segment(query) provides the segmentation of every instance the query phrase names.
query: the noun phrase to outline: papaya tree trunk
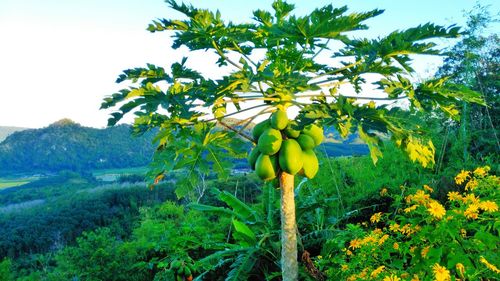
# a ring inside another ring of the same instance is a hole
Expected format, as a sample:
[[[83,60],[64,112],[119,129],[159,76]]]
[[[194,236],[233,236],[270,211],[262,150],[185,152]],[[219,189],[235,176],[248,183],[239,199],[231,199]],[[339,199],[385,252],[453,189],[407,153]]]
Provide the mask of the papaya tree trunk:
[[[281,240],[282,250],[281,255],[282,281],[294,281],[298,280],[297,244],[296,225],[295,203],[294,198],[294,176],[285,172],[281,172],[279,175],[279,179],[281,192],[281,234],[282,232]]]

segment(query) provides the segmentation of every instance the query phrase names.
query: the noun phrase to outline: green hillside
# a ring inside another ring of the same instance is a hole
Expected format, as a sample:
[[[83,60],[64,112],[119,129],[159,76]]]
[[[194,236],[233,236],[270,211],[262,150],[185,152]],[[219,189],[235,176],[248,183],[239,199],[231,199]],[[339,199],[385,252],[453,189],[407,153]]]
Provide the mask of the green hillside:
[[[150,161],[154,148],[151,142],[151,134],[135,137],[130,135],[130,126],[126,125],[103,129],[84,127],[66,118],[42,129],[29,129],[14,133],[5,139],[0,145],[0,174],[19,173],[39,173],[54,172],[62,170],[85,171],[92,169],[101,169],[144,166]]]

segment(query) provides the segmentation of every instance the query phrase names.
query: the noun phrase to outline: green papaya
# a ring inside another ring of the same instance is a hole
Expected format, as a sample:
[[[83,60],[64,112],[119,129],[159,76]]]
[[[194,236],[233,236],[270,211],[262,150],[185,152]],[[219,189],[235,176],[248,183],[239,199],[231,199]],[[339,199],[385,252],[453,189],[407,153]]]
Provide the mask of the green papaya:
[[[281,110],[276,110],[271,116],[270,121],[271,127],[278,130],[282,130],[286,128],[288,124],[289,120],[285,111]]]
[[[308,150],[313,149],[316,145],[314,139],[310,136],[306,134],[300,134],[297,139],[297,141],[302,149],[304,150]]]
[[[255,170],[255,164],[258,157],[261,154],[258,148],[256,147],[254,147],[251,151],[248,156],[248,162],[252,170]]]
[[[323,134],[323,129],[313,124],[312,124],[305,127],[302,133],[303,133],[312,137],[314,141],[316,146],[318,146],[323,140],[324,135]]]
[[[176,277],[176,281],[184,281],[184,279],[181,275],[177,275]]]
[[[310,179],[314,178],[314,177],[317,173],[319,169],[319,165],[317,157],[313,150],[303,150],[302,153],[303,166],[302,171],[301,171],[304,176]]]
[[[258,147],[259,151],[263,154],[269,155],[273,155],[277,153],[279,150],[281,146],[282,142],[282,137],[281,132],[275,129],[269,128],[264,131],[260,136],[258,140]]]
[[[283,143],[281,148],[279,152],[279,163],[282,170],[292,175],[294,175],[301,170],[303,165],[302,154],[302,150],[299,144],[296,140],[292,139],[286,139]]]
[[[262,133],[267,129],[270,128],[270,121],[271,120],[267,119],[255,125],[252,131],[252,135],[255,141],[257,141]]]
[[[276,156],[270,156],[265,154],[261,154],[258,158],[256,162],[255,169],[256,173],[262,180],[267,181],[271,180],[275,178],[276,178],[277,173]]]
[[[295,138],[299,137],[300,133],[300,131],[295,129],[295,126],[298,124],[294,121],[290,121],[288,125],[284,130],[285,135],[290,138]]]

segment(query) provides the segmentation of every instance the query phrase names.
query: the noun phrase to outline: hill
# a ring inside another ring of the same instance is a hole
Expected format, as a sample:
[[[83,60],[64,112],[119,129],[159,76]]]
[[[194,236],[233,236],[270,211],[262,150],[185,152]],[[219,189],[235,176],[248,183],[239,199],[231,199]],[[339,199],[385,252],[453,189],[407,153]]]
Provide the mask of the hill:
[[[87,171],[92,169],[132,167],[146,165],[150,161],[154,150],[151,133],[138,137],[131,136],[131,128],[127,125],[120,125],[115,127],[100,129],[84,127],[66,118],[41,129],[28,129],[12,133],[0,145],[0,174],[19,173],[49,173],[63,170],[82,171]]]
[[[9,135],[15,132],[20,131],[27,129],[27,128],[18,127],[6,126],[0,126],[0,142],[1,142],[6,139]]]

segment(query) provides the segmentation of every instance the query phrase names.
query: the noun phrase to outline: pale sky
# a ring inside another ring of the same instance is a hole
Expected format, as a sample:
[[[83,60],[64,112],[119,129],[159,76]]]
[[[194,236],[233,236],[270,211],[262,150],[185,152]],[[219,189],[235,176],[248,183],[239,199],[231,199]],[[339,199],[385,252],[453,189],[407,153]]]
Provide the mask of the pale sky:
[[[187,53],[172,50],[168,32],[150,33],[144,29],[154,19],[180,16],[160,0],[0,0],[0,126],[44,127],[62,118],[69,118],[85,126],[105,127],[110,111],[99,110],[102,98],[122,88],[113,82],[124,69],[143,66],[148,62],[166,67]],[[373,37],[383,36],[396,29],[403,29],[430,22],[447,26],[454,23],[465,26],[464,10],[471,10],[476,2],[471,0],[423,0],[415,1],[399,0],[335,0],[294,0],[298,13],[303,14],[313,9],[333,2],[337,6],[348,4],[351,11],[366,11],[376,8],[385,9],[385,13],[366,22],[371,28],[358,34]],[[195,0],[187,2],[200,7],[220,10],[224,18],[235,21],[250,21],[251,11],[258,8],[270,10],[271,1],[253,0]],[[439,59],[422,58],[414,65],[423,78],[439,65]],[[200,66],[199,70],[208,74],[216,70],[206,66],[212,56],[198,52],[191,61],[191,66]],[[500,0],[482,0],[479,4],[490,5],[491,14],[500,12]],[[492,29],[498,33],[498,25]]]

